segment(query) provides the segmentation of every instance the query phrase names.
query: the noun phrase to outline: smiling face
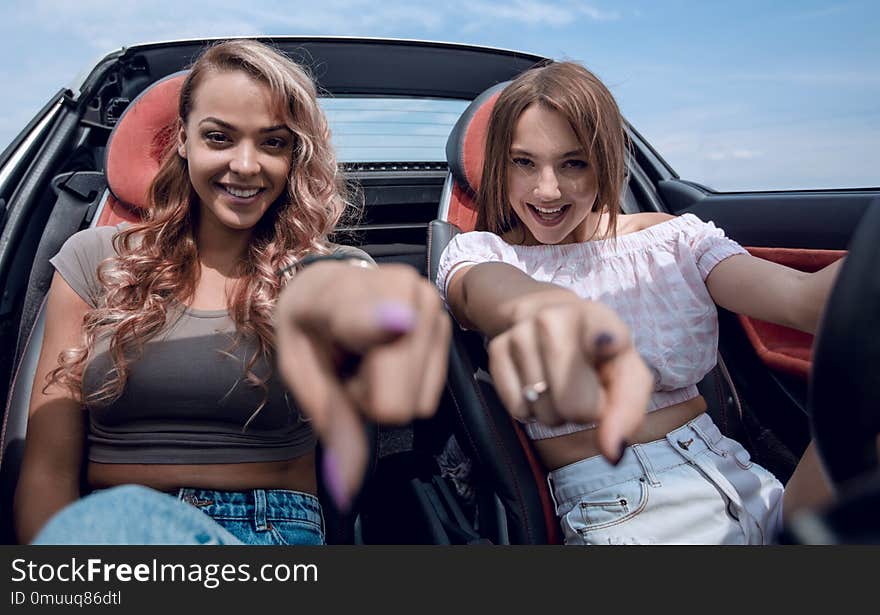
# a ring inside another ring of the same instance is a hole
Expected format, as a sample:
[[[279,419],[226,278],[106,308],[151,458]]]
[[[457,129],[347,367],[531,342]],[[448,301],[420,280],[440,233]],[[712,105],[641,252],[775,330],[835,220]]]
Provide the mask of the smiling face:
[[[287,189],[291,167],[293,135],[288,127],[289,119],[280,115],[269,88],[244,72],[233,70],[207,73],[194,92],[192,108],[178,135],[178,154],[187,160],[189,178],[198,197],[202,230],[216,229],[222,232],[250,232],[270,207]]]
[[[539,104],[531,104],[522,113],[515,124],[507,168],[507,188],[510,205],[520,220],[525,234],[524,243],[528,245],[569,243],[586,241],[595,229],[596,217],[590,215],[597,197],[597,178],[588,156],[565,117],[558,112]]]

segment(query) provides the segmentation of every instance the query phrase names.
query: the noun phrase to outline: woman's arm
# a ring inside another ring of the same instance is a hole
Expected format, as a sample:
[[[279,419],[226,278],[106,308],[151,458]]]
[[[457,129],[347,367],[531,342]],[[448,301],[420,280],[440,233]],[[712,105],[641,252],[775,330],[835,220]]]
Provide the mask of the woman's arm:
[[[82,320],[89,307],[70,287],[57,272],[49,290],[46,308],[45,332],[31,392],[26,441],[21,472],[15,495],[14,514],[17,537],[21,543],[29,543],[53,514],[80,497],[80,477],[85,437],[85,417],[79,402],[63,387],[55,384],[44,391],[47,376],[58,364],[58,356],[64,350],[78,345],[81,340]]]
[[[739,254],[726,259],[713,268],[706,280],[707,287],[714,301],[720,306],[737,313],[812,333],[816,331],[821,313],[843,260],[839,260],[814,273],[806,273],[746,254]]]
[[[544,307],[580,300],[574,292],[557,285],[539,282],[512,265],[498,262],[490,262],[463,267],[454,273],[447,287],[447,302],[456,320],[466,327],[478,330],[491,339],[510,328],[522,319],[532,315]]]
[[[619,458],[624,441],[641,424],[653,386],[653,377],[631,343],[628,329],[612,310],[599,303],[584,300],[571,291],[556,285],[538,282],[510,264],[491,262],[463,267],[454,273],[447,287],[447,301],[455,317],[466,326],[479,330],[490,338],[489,349],[490,371],[500,398],[513,416],[520,419],[533,417],[550,426],[565,422],[599,422],[598,437],[603,455],[614,462]],[[539,382],[546,391],[533,400],[526,399],[526,390]]]

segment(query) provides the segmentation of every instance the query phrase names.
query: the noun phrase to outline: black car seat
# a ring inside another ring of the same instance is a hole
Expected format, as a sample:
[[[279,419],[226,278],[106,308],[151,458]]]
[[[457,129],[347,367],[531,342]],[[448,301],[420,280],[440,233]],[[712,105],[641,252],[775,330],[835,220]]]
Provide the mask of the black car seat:
[[[183,71],[168,76],[148,87],[128,106],[111,133],[106,147],[105,174],[97,173],[66,175],[56,178],[56,190],[59,196],[41,240],[29,279],[28,294],[22,320],[15,365],[0,438],[0,543],[14,542],[12,526],[12,504],[23,454],[31,389],[42,340],[44,322],[43,305],[54,270],[47,260],[56,253],[64,241],[83,226],[103,226],[139,221],[145,208],[148,188],[172,139],[176,137],[179,93],[187,72]],[[355,513],[341,514],[329,505],[324,510],[326,525],[326,538],[329,543],[350,543],[354,541]],[[368,430],[373,452],[369,474],[374,470],[378,440],[375,427]],[[329,502],[323,489],[323,481],[319,480],[319,500]],[[70,197],[71,189],[77,197]]]
[[[546,478],[546,472],[519,423],[511,419],[495,393],[487,372],[487,357],[482,336],[454,326],[450,357],[448,385],[454,408],[457,439],[462,447],[476,461],[478,488],[493,490],[503,509],[506,523],[506,536],[489,536],[491,540],[521,544],[559,544],[562,537]],[[448,138],[446,150],[449,174],[438,218],[429,225],[428,254],[429,275],[436,281],[439,259],[447,243],[459,232],[473,230],[476,219],[474,196],[481,179],[486,133],[493,105],[507,82],[492,87],[477,97],[463,113]],[[740,404],[721,360],[698,386],[709,406],[709,412],[722,430],[729,435],[739,432]],[[625,214],[641,211],[632,191],[627,187],[620,206]]]

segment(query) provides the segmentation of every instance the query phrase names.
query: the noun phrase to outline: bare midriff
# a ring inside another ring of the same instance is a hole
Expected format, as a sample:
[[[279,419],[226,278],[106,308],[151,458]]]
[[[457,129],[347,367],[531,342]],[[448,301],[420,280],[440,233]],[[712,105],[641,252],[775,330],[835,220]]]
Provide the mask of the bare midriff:
[[[550,471],[575,462],[600,454],[596,438],[596,429],[588,429],[561,436],[532,441],[535,448],[545,467]],[[669,433],[705,412],[707,405],[702,395],[689,400],[648,413],[639,429],[629,440],[629,444],[645,443],[664,438]]]
[[[317,492],[314,453],[310,453],[286,461],[225,464],[205,464],[183,465],[159,464],[112,464],[88,462],[88,483],[93,489],[104,488],[126,484],[137,484],[163,491],[170,491],[180,488],[196,488],[229,491],[247,490],[256,488],[293,490],[313,494]]]

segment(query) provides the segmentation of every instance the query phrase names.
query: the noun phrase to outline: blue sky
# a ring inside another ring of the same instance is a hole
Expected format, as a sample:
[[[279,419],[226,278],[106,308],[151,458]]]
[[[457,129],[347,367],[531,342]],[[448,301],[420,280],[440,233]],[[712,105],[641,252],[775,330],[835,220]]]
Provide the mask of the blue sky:
[[[52,93],[109,50],[131,43],[189,37],[270,34],[342,35],[429,39],[503,47],[583,62],[610,86],[628,119],[684,177],[721,190],[851,187],[880,186],[880,36],[880,4],[869,0],[848,2],[806,1],[753,2],[508,0],[456,0],[421,2],[414,0],[220,1],[32,0],[6,0],[0,30],[0,148],[5,146]]]

